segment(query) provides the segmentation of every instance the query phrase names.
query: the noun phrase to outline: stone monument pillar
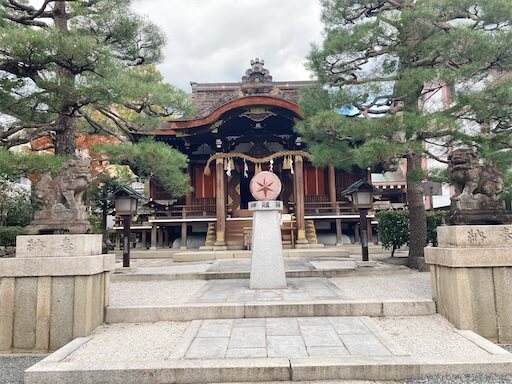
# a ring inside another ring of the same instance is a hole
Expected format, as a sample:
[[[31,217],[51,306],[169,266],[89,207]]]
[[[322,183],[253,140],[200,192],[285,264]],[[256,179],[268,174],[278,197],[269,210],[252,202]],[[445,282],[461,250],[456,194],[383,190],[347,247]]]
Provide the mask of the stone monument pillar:
[[[278,177],[271,172],[263,171],[254,176],[250,183],[250,188],[252,195],[259,201],[249,202],[249,208],[253,213],[252,242],[252,254],[250,280],[250,289],[282,289],[286,288],[286,280],[282,248],[280,221],[279,213],[283,208],[283,202],[273,200],[278,197],[281,190],[281,183]]]

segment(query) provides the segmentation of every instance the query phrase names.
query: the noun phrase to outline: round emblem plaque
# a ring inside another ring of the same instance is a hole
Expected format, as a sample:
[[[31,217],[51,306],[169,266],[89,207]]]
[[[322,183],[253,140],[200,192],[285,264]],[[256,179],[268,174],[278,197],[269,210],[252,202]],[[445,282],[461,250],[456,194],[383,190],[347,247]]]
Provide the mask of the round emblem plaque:
[[[281,191],[282,186],[279,178],[275,173],[264,171],[257,174],[251,179],[249,187],[252,195],[256,200],[262,201],[275,200],[279,195]]]

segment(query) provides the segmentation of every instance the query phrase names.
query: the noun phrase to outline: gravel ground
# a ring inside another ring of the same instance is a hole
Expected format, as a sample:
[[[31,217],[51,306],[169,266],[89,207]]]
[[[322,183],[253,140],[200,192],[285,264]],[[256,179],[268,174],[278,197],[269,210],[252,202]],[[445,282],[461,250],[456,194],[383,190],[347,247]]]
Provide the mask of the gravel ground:
[[[488,374],[470,374],[472,375],[448,376],[429,377],[423,379],[402,381],[403,384],[507,384],[512,383],[512,376],[504,376]]]
[[[67,357],[65,361],[81,362],[88,361],[102,362],[125,361],[138,361],[163,360],[167,359],[190,322],[159,322],[155,323],[133,324],[122,323],[99,327],[93,333],[94,338]]]
[[[5,384],[23,384],[23,372],[28,368],[43,359],[47,355],[7,355],[3,356],[0,356],[0,383]]]
[[[454,332],[455,327],[443,317],[439,315],[434,315],[430,316],[392,317],[383,318],[377,317],[373,319],[379,327],[395,340],[395,342],[414,357],[424,357],[435,356],[439,358],[445,358],[449,359],[471,355],[471,356],[478,357],[490,356],[488,353],[460,335]]]
[[[430,276],[430,272],[412,272],[410,273],[398,274],[391,276],[387,275],[381,276],[356,276],[338,277],[330,278],[330,281],[337,285],[342,291],[354,299],[400,300],[401,299],[432,299]]]
[[[110,292],[110,305],[115,306],[133,306],[142,305],[161,306],[184,303],[194,295],[197,290],[203,287],[206,282],[202,280],[176,280],[174,281],[125,282],[112,282]]]

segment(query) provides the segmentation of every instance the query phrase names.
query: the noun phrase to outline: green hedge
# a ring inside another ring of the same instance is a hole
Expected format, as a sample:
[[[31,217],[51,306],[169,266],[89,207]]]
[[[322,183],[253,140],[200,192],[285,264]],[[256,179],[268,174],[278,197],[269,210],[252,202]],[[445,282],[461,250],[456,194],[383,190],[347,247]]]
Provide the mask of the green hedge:
[[[377,213],[379,238],[383,247],[386,249],[392,249],[391,256],[394,256],[395,251],[404,245],[408,245],[410,240],[409,221],[409,210],[386,210]],[[432,244],[433,246],[437,246],[437,227],[441,225],[446,214],[446,211],[430,211],[426,213],[427,221],[427,244]]]
[[[21,235],[24,233],[24,228],[19,226],[11,226],[7,227],[0,227],[0,246],[15,246],[16,242],[16,236]]]

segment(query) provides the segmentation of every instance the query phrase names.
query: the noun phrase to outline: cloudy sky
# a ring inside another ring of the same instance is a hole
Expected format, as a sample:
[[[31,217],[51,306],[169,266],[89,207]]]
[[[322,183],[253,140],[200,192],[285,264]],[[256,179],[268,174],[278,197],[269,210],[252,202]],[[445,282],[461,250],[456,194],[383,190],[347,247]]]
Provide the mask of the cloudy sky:
[[[161,28],[167,36],[167,44],[164,50],[165,59],[159,67],[167,81],[185,90],[190,92],[190,82],[235,82],[240,81],[251,60],[257,57],[262,58],[276,81],[293,80],[309,80],[312,76],[304,67],[305,58],[310,49],[310,42],[322,42],[319,0],[134,0],[134,9],[147,17]]]

